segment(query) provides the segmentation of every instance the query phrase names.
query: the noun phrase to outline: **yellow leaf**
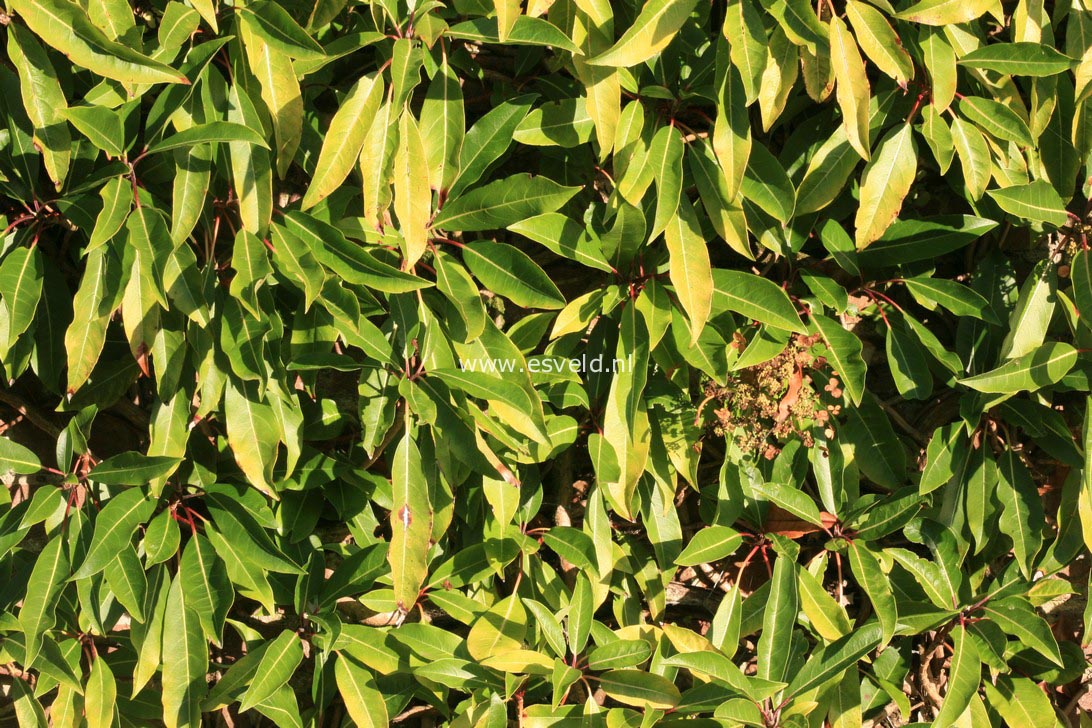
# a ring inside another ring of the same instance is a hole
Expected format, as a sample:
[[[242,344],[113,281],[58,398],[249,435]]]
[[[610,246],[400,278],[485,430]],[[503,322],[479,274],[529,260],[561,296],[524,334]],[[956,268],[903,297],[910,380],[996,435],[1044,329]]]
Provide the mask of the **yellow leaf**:
[[[869,147],[869,122],[868,104],[870,96],[870,87],[866,76],[864,64],[854,39],[843,21],[837,17],[831,17],[830,24],[831,59],[837,84],[836,96],[843,115],[843,120],[850,143],[863,159],[868,160],[870,156]]]
[[[917,160],[912,127],[908,124],[902,124],[879,143],[877,156],[865,167],[861,182],[860,201],[855,220],[857,249],[862,249],[880,237],[897,216],[916,174]]]
[[[394,205],[404,243],[404,254],[407,266],[411,267],[420,259],[427,247],[427,229],[431,212],[431,192],[429,186],[429,172],[424,149],[418,127],[411,113],[407,110],[400,119],[398,145],[394,163]]]

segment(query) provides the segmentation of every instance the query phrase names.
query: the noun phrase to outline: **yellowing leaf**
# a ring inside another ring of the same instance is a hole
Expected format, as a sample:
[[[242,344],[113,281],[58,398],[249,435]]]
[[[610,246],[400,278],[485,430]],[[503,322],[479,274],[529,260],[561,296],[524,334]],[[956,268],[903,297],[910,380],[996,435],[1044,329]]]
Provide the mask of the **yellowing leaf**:
[[[588,61],[593,65],[624,67],[635,66],[644,62],[663,50],[669,44],[697,4],[697,0],[647,0],[633,25],[629,27],[616,44],[607,51]]]
[[[677,296],[689,319],[692,339],[696,340],[704,327],[711,311],[713,282],[709,254],[697,216],[689,201],[682,199],[677,211],[665,229],[665,236],[670,260],[669,275]]]
[[[862,249],[880,237],[899,214],[904,200],[914,180],[917,168],[917,154],[911,124],[902,124],[879,142],[877,153],[865,168],[861,182],[860,201],[855,220],[857,249]]]
[[[348,93],[332,120],[326,134],[313,177],[301,205],[303,210],[307,210],[325,198],[340,186],[356,163],[368,131],[368,125],[361,122],[374,116],[383,98],[385,87],[383,75],[363,76]]]
[[[421,587],[427,575],[427,558],[433,515],[429,497],[429,487],[425,477],[418,449],[408,429],[395,452],[392,468],[392,508],[390,514],[391,537],[388,555],[394,587],[394,599],[400,610],[408,611],[416,604]]]
[[[836,16],[830,19],[830,31],[831,59],[837,84],[836,89],[836,99],[842,111],[843,121],[850,142],[864,160],[868,160],[870,156],[869,143],[869,123],[868,103],[870,95],[870,88],[856,42],[843,21]]]
[[[429,187],[429,174],[423,145],[417,125],[411,114],[406,110],[400,119],[398,145],[394,160],[394,206],[403,240],[406,266],[412,267],[424,253],[427,247],[427,229],[431,215],[431,193]]]

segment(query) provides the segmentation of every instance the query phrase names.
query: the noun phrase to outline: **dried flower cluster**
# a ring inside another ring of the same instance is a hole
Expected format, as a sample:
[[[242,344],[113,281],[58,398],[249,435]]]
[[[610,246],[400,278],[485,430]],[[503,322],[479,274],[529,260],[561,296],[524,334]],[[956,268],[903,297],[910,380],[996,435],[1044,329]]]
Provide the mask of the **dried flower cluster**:
[[[772,459],[780,452],[779,443],[796,436],[809,448],[815,443],[811,429],[818,424],[826,427],[828,438],[834,435],[830,417],[840,414],[841,405],[834,402],[825,402],[822,393],[816,390],[812,373],[825,367],[826,359],[813,353],[812,348],[822,340],[818,335],[794,335],[783,351],[769,360],[740,370],[730,375],[724,387],[711,381],[706,384],[704,393],[707,400],[719,403],[715,410],[715,433],[734,439],[737,446],[745,452],[762,452],[765,457]],[[831,372],[823,389],[833,400],[840,399],[843,393],[835,372]]]

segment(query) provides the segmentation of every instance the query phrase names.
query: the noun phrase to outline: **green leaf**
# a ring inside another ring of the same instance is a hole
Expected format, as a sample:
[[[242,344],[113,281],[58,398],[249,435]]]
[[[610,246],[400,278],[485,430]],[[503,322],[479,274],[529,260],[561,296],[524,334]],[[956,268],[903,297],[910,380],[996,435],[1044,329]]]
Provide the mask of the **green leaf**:
[[[406,266],[412,267],[426,251],[428,242],[427,230],[432,212],[432,196],[429,187],[429,174],[423,143],[416,123],[411,114],[403,113],[399,125],[399,138],[394,160],[394,206],[403,240]]]
[[[745,172],[740,189],[744,197],[775,218],[787,223],[793,216],[795,205],[795,189],[790,179],[779,161],[763,144],[754,144],[750,150]]]
[[[977,201],[985,191],[991,177],[991,158],[988,146],[981,132],[975,127],[961,119],[957,118],[952,121],[951,131],[953,142],[963,171],[964,183],[972,200]]]
[[[36,454],[24,446],[11,440],[7,437],[0,437],[0,469],[4,472],[11,472],[18,475],[27,475],[37,473],[42,467],[40,460]]]
[[[263,653],[254,677],[240,702],[239,711],[244,712],[264,702],[289,681],[304,657],[302,644],[298,636],[293,632],[285,630],[275,639]]]
[[[123,491],[108,500],[96,517],[94,533],[86,555],[74,574],[72,579],[83,579],[94,575],[103,570],[130,542],[133,533],[139,524],[144,523],[155,509],[156,502],[148,499],[139,488],[132,488]]]
[[[940,725],[951,725],[961,716],[970,704],[972,697],[977,694],[981,678],[982,662],[973,641],[969,639],[966,632],[962,626],[956,626],[952,632],[954,646],[947,689],[941,709],[936,716],[936,723]]]
[[[223,628],[234,594],[225,566],[207,539],[198,534],[193,534],[184,551],[179,569],[179,574],[186,604],[197,616],[206,639],[220,646],[223,640]]]
[[[1064,226],[1069,220],[1065,207],[1065,203],[1050,183],[1043,180],[1037,180],[1029,184],[1014,186],[996,190],[990,190],[989,194],[1004,211],[1016,217],[1031,221],[1048,223],[1056,227]]]
[[[1034,559],[1042,544],[1042,530],[1040,525],[1045,518],[1038,490],[1026,467],[1017,454],[1011,450],[1007,450],[998,461],[997,495],[1002,507],[1003,516],[999,524],[999,530],[1011,538],[1015,555],[1021,571],[1029,580],[1034,572]]]
[[[135,452],[127,452],[105,459],[90,471],[89,477],[99,483],[106,485],[117,485],[134,486],[146,484],[150,481],[170,475],[179,465],[181,458],[160,456],[148,456]]]
[[[1009,107],[999,102],[979,97],[967,96],[960,100],[959,107],[960,112],[986,132],[999,139],[1030,147],[1035,146],[1035,140],[1026,122]]]
[[[1004,633],[1015,637],[1020,643],[1032,648],[1060,667],[1064,664],[1058,644],[1048,624],[1024,601],[1014,596],[988,603],[984,606],[982,614],[1001,629]]]
[[[958,380],[961,384],[981,392],[996,394],[1014,394],[1021,391],[1040,389],[1057,383],[1076,364],[1077,352],[1071,345],[1059,342],[1049,342],[1024,355],[1005,363],[993,370],[978,375]]]
[[[578,569],[591,571],[595,566],[596,561],[594,544],[590,536],[572,527],[553,527],[543,535],[543,542],[559,555]]]
[[[802,321],[788,296],[781,288],[771,281],[746,272],[714,268],[713,273],[713,292],[712,311],[714,315],[725,310],[729,310],[750,318],[784,330],[799,332],[805,331]]]
[[[148,155],[173,149],[188,148],[204,143],[221,143],[240,142],[255,145],[268,150],[268,146],[262,136],[242,124],[225,121],[216,121],[205,124],[197,125],[171,135],[152,145],[145,151]]]
[[[129,84],[189,83],[185,76],[166,65],[160,63],[125,45],[111,40],[94,25],[82,7],[68,0],[14,0],[12,7],[22,20],[37,35],[76,64],[101,76]]]
[[[939,304],[958,316],[969,316],[991,322],[996,321],[988,301],[971,288],[956,281],[926,277],[907,278],[903,282],[911,293],[920,303],[928,308],[932,308]]]
[[[427,556],[432,528],[433,514],[419,452],[408,430],[395,451],[392,469],[393,498],[390,518],[392,532],[388,556],[394,584],[395,600],[400,609],[407,612],[416,604],[421,587],[427,575]]]
[[[882,631],[878,622],[871,621],[834,642],[813,652],[805,664],[795,675],[785,692],[790,696],[799,695],[817,687],[841,673],[848,667],[853,665],[881,643]]]
[[[590,651],[588,658],[588,667],[593,670],[607,670],[634,667],[643,663],[651,656],[652,649],[644,639],[626,640],[622,639],[599,646]]]
[[[582,51],[562,30],[543,18],[520,15],[515,21],[507,34],[506,44],[552,47],[578,54]],[[499,37],[496,18],[483,18],[470,19],[452,26],[444,33],[447,37],[483,42],[499,42]]]
[[[691,566],[715,562],[728,557],[736,551],[742,542],[742,536],[734,529],[727,526],[715,525],[705,527],[696,533],[687,545],[675,560],[676,564],[680,566]]]
[[[162,655],[163,659],[162,690],[163,722],[169,728],[194,725],[200,721],[200,703],[206,691],[205,677],[208,666],[208,650],[196,613],[186,603],[180,578],[176,578],[169,587],[162,629]]]
[[[681,698],[679,691],[672,682],[663,676],[638,670],[630,669],[626,670],[612,670],[600,676],[599,685],[608,696],[621,703],[647,710],[667,710],[676,706]]]
[[[267,403],[258,400],[254,386],[229,382],[225,389],[224,410],[226,420],[227,440],[236,462],[247,478],[250,484],[269,496],[275,497],[272,481],[272,473],[281,432],[272,409]]]
[[[117,688],[114,676],[109,667],[102,658],[93,660],[87,684],[84,691],[85,715],[88,728],[110,728],[114,723]]]
[[[1091,254],[1085,250],[1081,250],[1072,258],[1070,276],[1073,287],[1073,298],[1081,317],[1087,325],[1092,325],[1092,264],[1090,260]]]
[[[582,188],[563,186],[545,177],[525,175],[515,175],[471,190],[449,200],[443,207],[432,222],[433,228],[447,230],[476,231],[502,229],[533,216],[555,211],[571,199]]]
[[[578,223],[564,214],[551,212],[525,219],[508,226],[509,230],[541,244],[555,253],[590,267],[606,272],[612,272],[612,268],[606,260],[602,250],[597,242],[589,236],[585,229]]]
[[[765,680],[782,681],[787,677],[792,636],[799,608],[799,598],[796,575],[796,564],[784,555],[776,559],[771,580],[771,588],[763,610],[762,628],[757,647],[757,676]]]
[[[564,298],[553,282],[531,258],[514,246],[490,241],[479,240],[462,247],[463,260],[472,273],[485,287],[526,308],[560,309],[565,305]]]
[[[898,621],[898,610],[892,588],[887,576],[883,571],[876,556],[858,539],[850,543],[848,554],[850,566],[854,575],[869,598],[881,626],[881,644],[887,644],[893,637]]]
[[[834,370],[842,381],[850,402],[859,405],[864,397],[867,368],[862,357],[863,345],[859,338],[852,332],[847,330],[835,320],[812,313],[808,319],[815,329],[822,337],[829,352],[828,357],[834,366]]]
[[[862,249],[881,237],[901,211],[905,197],[909,192],[917,171],[917,154],[912,127],[905,123],[884,137],[877,146],[877,153],[865,167],[861,183],[860,202],[855,219],[857,249]]]
[[[475,123],[465,135],[459,159],[459,171],[450,189],[450,196],[457,196],[462,190],[478,181],[490,166],[501,157],[511,144],[515,131],[528,113],[535,98],[535,95],[524,95],[505,101],[491,110]]]
[[[830,57],[836,82],[836,98],[842,112],[843,122],[849,141],[860,157],[866,160],[870,159],[868,98],[872,94],[856,42],[843,21],[836,16],[829,19]]]
[[[1047,728],[1057,725],[1057,719],[1050,700],[1041,688],[1031,679],[1020,677],[999,676],[995,685],[989,681],[984,681],[983,685],[989,704],[1008,725],[1018,725],[1030,728]]]
[[[854,0],[849,0],[846,5],[847,16],[862,49],[872,62],[901,86],[905,86],[914,76],[913,62],[887,19],[873,6]]]
[[[64,536],[58,535],[51,539],[38,555],[31,573],[18,618],[24,636],[25,650],[22,663],[27,666],[34,665],[41,647],[43,634],[56,623],[57,597],[67,581],[70,567]]]
[[[1016,42],[1014,43],[995,43],[982,46],[962,56],[958,61],[960,65],[1012,75],[1034,77],[1051,76],[1071,69],[1076,62],[1050,46],[1032,42]]]
[[[281,5],[271,0],[259,0],[242,7],[239,11],[244,21],[256,35],[260,37],[273,48],[293,58],[304,60],[314,60],[324,58],[326,54],[322,47],[301,28]]]
[[[466,650],[474,659],[479,661],[520,648],[528,630],[528,616],[520,598],[514,594],[500,600],[478,618],[472,626],[466,638]]]

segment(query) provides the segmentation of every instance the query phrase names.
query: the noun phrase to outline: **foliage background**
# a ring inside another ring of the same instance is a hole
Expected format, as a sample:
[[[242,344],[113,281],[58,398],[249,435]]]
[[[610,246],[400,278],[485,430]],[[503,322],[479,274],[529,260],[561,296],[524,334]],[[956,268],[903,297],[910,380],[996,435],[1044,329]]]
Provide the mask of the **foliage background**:
[[[870,0],[528,0],[237,2],[7,0],[0,99],[0,191],[6,224],[0,246],[0,470],[0,721],[29,725],[463,725],[898,725],[1087,725],[1088,559],[1092,536],[1092,428],[1086,423],[1092,281],[1086,238],[1092,16],[1081,0]],[[582,357],[626,360],[624,371],[531,372],[528,362]],[[512,362],[512,373],[463,370],[466,360]]]

